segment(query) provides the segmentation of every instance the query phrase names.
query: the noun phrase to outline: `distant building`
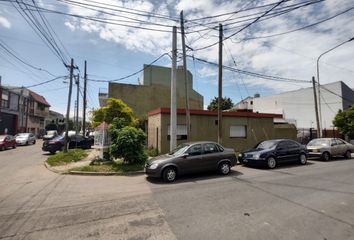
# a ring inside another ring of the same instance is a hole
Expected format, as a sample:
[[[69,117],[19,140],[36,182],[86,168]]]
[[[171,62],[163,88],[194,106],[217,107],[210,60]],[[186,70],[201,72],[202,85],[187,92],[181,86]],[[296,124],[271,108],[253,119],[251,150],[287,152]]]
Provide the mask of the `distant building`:
[[[243,110],[247,109],[254,112],[265,113],[269,112],[278,114],[282,114],[284,118],[287,122],[294,123],[298,129],[304,129],[317,128],[316,123],[315,107],[314,102],[313,88],[311,87],[268,96],[256,97],[250,97],[245,100],[248,103],[243,105],[239,103],[234,108],[238,110]],[[339,81],[333,83],[322,85],[321,92],[321,105],[322,125],[322,129],[332,129],[333,127],[332,122],[338,111],[348,109],[354,102],[354,91],[343,82]]]
[[[35,134],[39,134],[43,130],[45,126],[45,119],[49,114],[49,109],[50,105],[44,97],[28,89],[21,87],[10,87],[0,86],[0,100],[1,104],[0,113],[0,134],[2,134],[6,131],[10,134],[15,134],[19,132],[31,132]]]
[[[154,109],[162,107],[170,107],[171,97],[170,95],[171,91],[170,82],[171,84],[171,68],[158,66],[153,66],[144,65],[144,69],[139,83],[140,85],[125,84],[109,82],[108,96],[101,92],[99,96],[100,100],[100,104],[105,104],[105,97],[112,98],[117,98],[122,100],[131,107],[136,115],[142,118],[146,117],[148,112]],[[203,97],[193,89],[193,75],[188,71],[187,73],[188,77],[187,86],[189,98],[189,103],[190,109],[203,109]],[[185,108],[185,83],[183,75],[183,68],[179,67],[177,71],[177,108]]]
[[[65,122],[65,120],[64,115],[58,112],[57,112],[50,110],[49,109],[49,114],[45,119],[45,126],[46,126],[53,123],[57,125],[60,124],[64,124]]]
[[[276,138],[285,138],[296,139],[296,129],[294,125],[290,124],[274,124],[274,119],[282,119],[282,114],[272,114],[248,112],[222,112],[222,145],[240,151],[253,147],[259,142],[264,140]],[[218,133],[217,112],[205,110],[191,110],[191,129],[190,136],[187,136],[187,132],[185,122],[185,110],[178,108],[177,127],[177,134],[178,144],[188,141],[217,141],[218,137]],[[148,146],[158,149],[159,153],[168,153],[170,144],[170,108],[159,108],[149,112],[148,117]]]

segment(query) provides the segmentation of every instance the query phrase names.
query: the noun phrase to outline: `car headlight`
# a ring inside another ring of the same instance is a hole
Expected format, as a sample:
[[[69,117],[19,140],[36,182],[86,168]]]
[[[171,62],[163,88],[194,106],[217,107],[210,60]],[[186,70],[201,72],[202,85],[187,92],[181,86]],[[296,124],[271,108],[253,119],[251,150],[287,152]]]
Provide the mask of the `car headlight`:
[[[256,154],[255,155],[254,153],[253,158],[256,159],[260,158],[260,153]]]
[[[150,164],[149,169],[155,169],[159,166],[157,165],[159,164],[155,163],[151,165]]]

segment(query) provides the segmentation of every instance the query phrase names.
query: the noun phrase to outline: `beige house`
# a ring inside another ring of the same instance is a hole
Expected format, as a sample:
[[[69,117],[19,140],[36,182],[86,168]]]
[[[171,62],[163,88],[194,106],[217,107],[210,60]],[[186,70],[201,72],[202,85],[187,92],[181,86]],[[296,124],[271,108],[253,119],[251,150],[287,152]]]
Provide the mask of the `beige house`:
[[[294,125],[290,124],[274,124],[274,119],[278,119],[282,118],[282,114],[272,114],[248,112],[223,112],[222,123],[223,128],[222,135],[222,146],[233,148],[236,151],[241,151],[254,146],[259,142],[267,139],[286,138],[296,140],[296,129]],[[187,136],[185,121],[185,110],[179,109],[177,112],[177,134],[178,144],[188,141],[217,141],[218,137],[217,112],[204,110],[191,110],[191,129],[190,136]],[[148,146],[158,149],[159,153],[165,153],[169,151],[170,139],[169,141],[170,108],[159,108],[149,112],[148,117]]]
[[[171,97],[171,91],[170,87],[171,77],[171,68],[158,66],[152,66],[144,65],[144,70],[138,85],[117,83],[109,82],[108,94],[107,98],[117,98],[122,100],[131,107],[136,115],[140,118],[145,118],[148,112],[159,107],[170,107]],[[193,89],[193,79],[192,75],[188,70],[187,79],[188,77],[187,85],[187,89],[189,97],[189,104],[191,109],[203,109],[203,97]],[[179,67],[177,71],[177,108],[185,108],[185,82],[183,76],[183,68]],[[102,107],[106,102],[102,100],[102,96],[100,96],[100,103]]]

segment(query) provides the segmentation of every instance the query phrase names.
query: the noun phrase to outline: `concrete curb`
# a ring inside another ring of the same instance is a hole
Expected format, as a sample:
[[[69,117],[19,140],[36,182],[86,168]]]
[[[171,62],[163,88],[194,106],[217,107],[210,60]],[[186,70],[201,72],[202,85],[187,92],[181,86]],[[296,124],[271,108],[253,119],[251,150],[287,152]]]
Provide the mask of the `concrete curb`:
[[[143,171],[129,172],[125,173],[109,172],[93,172],[75,171],[69,171],[69,172],[65,174],[75,175],[79,175],[94,176],[131,176],[142,175],[146,173]]]
[[[44,164],[46,168],[52,172],[59,174],[65,174],[65,172],[62,172],[57,170],[53,168],[45,161],[44,160]]]

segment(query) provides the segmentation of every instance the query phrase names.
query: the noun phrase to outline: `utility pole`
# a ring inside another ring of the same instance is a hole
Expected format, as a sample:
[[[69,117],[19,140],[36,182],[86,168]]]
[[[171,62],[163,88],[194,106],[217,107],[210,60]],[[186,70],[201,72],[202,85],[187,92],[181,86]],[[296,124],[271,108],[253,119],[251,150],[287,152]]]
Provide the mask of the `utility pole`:
[[[70,106],[71,101],[72,87],[73,73],[74,65],[74,61],[75,60],[71,59],[70,72],[70,79],[69,88],[68,101],[66,117],[65,131],[64,146],[64,152],[67,152],[68,148],[67,143],[68,145],[68,131],[69,127],[68,122],[69,122]]]
[[[222,144],[222,111],[221,107],[222,99],[222,66],[223,62],[222,60],[222,56],[223,32],[223,28],[222,24],[219,24],[219,57],[218,76],[218,143],[221,144]]]
[[[313,75],[312,80],[313,86],[314,96],[315,112],[316,116],[317,132],[317,137],[320,137],[319,133],[320,129],[319,113],[318,108],[317,100],[316,91],[316,85],[315,78]]]
[[[87,81],[87,63],[85,59],[84,68],[84,85],[83,102],[83,126],[82,124],[83,132],[84,137],[86,133],[86,103],[87,105],[86,101],[86,97]]]
[[[190,115],[189,102],[188,83],[187,71],[186,52],[185,37],[184,26],[184,22],[183,11],[181,11],[180,14],[181,33],[182,41],[183,61],[184,80],[185,84],[185,97],[186,117],[186,125],[187,135],[187,139],[190,139],[191,124]]]
[[[80,77],[78,73],[76,76],[76,82],[75,82],[77,86],[77,92],[76,109],[76,126],[75,131],[76,129],[76,135],[77,135],[80,129],[79,124],[79,100],[80,82],[79,77]]]
[[[176,96],[176,91],[177,65],[177,27],[175,26],[173,27],[172,44],[172,58],[171,79],[171,94],[170,125],[170,151],[171,151],[176,148],[177,144],[177,117]]]

